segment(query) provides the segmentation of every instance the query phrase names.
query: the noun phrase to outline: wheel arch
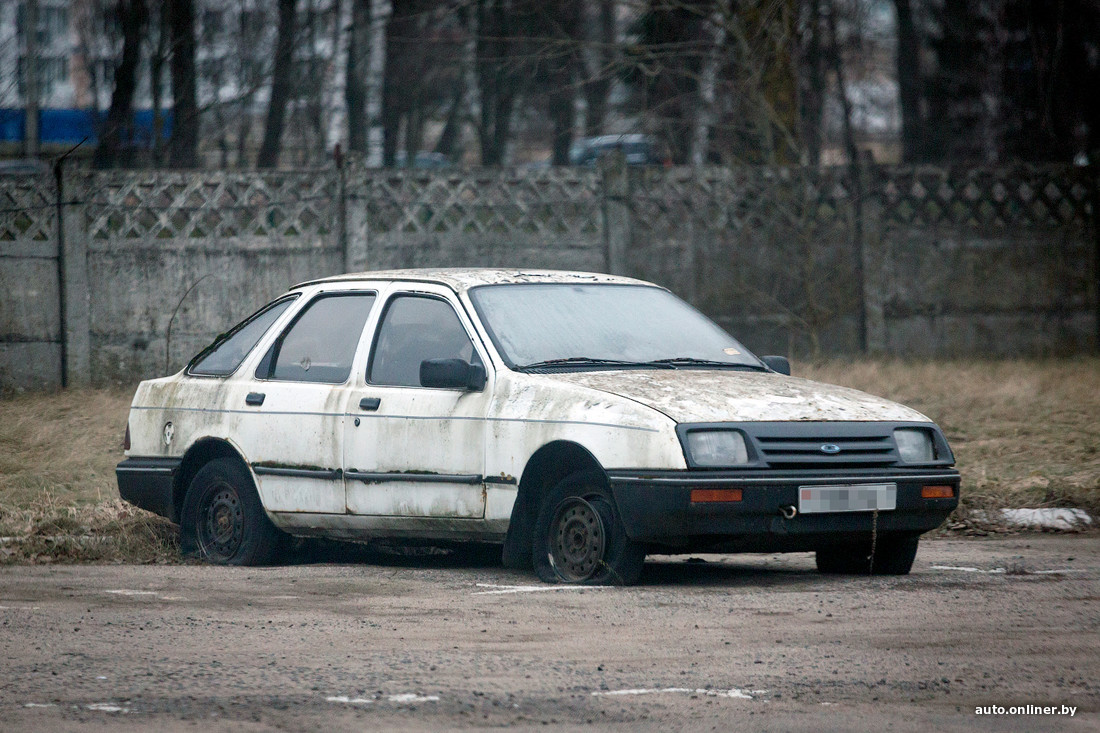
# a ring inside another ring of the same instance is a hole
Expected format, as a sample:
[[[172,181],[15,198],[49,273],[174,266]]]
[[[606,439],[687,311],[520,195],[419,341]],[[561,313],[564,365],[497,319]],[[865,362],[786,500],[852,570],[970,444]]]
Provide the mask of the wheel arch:
[[[555,440],[540,447],[527,462],[519,481],[517,496],[513,506],[503,549],[504,566],[515,569],[528,569],[532,568],[531,551],[531,539],[539,509],[539,499],[550,489],[571,474],[581,471],[597,471],[606,476],[603,466],[587,448],[576,442],[565,440]]]
[[[205,437],[195,442],[186,452],[176,473],[173,489],[173,521],[177,523],[181,520],[184,499],[194,477],[203,466],[213,460],[221,458],[231,458],[237,460],[251,473],[247,462],[237,448],[225,438]]]

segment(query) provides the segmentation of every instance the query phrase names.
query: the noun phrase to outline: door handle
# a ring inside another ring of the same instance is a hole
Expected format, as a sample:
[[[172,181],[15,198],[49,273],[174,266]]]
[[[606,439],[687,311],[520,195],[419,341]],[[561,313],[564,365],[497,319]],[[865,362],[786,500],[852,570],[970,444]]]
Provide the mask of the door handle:
[[[253,392],[248,394],[245,401],[247,405],[258,406],[262,405],[265,399],[265,393],[257,393]]]
[[[374,397],[365,397],[360,400],[359,406],[361,410],[370,411],[376,411],[380,406],[380,398]]]

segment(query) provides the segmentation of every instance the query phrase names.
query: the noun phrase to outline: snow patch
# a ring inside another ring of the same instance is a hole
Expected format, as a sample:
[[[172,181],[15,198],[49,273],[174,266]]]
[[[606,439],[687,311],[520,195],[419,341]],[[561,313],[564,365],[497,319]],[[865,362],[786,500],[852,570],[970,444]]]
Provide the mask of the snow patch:
[[[1002,509],[1001,514],[1006,523],[1023,527],[1049,529],[1072,530],[1089,526],[1093,523],[1091,516],[1083,510],[1074,508],[1020,508],[1016,509]]]
[[[359,705],[366,704],[372,704],[374,699],[356,697],[354,698],[348,696],[342,695],[340,696],[329,696],[325,698],[326,701],[338,703]]]
[[[494,590],[477,591],[471,595],[495,595],[553,591],[590,590],[607,588],[608,586],[557,585],[519,586],[477,583],[476,586],[482,588],[490,588]]]
[[[402,704],[425,702],[432,702],[439,701],[439,696],[431,695],[422,696],[414,693],[404,693],[387,696],[387,699],[391,702]]]
[[[113,703],[94,703],[86,706],[87,709],[101,712],[114,713],[126,713],[130,712],[130,709]]]
[[[767,690],[744,690],[735,688],[726,690],[699,688],[683,688],[669,687],[667,688],[648,688],[628,689],[609,691],[595,691],[590,694],[594,696],[627,696],[657,694],[667,694],[671,693],[701,695],[701,696],[743,699],[754,699],[754,696],[765,694]]]

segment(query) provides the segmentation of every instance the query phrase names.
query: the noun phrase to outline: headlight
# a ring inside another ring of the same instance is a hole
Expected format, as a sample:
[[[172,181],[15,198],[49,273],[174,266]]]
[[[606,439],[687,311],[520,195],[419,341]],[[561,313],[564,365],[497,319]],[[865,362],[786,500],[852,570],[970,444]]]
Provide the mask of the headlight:
[[[893,430],[901,461],[908,463],[929,463],[935,461],[935,452],[931,434],[928,430],[916,428],[902,428]]]
[[[723,430],[695,430],[687,433],[687,446],[690,457],[695,464],[702,467],[721,467],[748,463],[748,453],[744,436],[739,431]]]

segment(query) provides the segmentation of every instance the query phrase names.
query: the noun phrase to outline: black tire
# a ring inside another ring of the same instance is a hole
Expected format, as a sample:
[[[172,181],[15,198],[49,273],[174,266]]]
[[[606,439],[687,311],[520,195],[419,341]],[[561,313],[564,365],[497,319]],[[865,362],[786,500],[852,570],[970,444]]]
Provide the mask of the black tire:
[[[181,552],[214,564],[231,565],[265,565],[275,562],[288,543],[289,536],[275,527],[265,513],[249,472],[240,462],[231,458],[218,458],[204,465],[195,475],[185,496],[181,516]]]
[[[919,536],[888,536],[879,537],[875,549],[874,563],[871,562],[871,541],[822,548],[816,551],[816,564],[819,571],[826,574],[883,575],[905,575],[909,573],[915,560],[919,542]]]
[[[554,487],[542,498],[533,533],[532,552],[533,565],[539,578],[545,582],[596,585],[629,585],[635,583],[640,575],[645,557],[644,547],[628,538],[619,516],[605,478],[600,471],[573,473]]]

